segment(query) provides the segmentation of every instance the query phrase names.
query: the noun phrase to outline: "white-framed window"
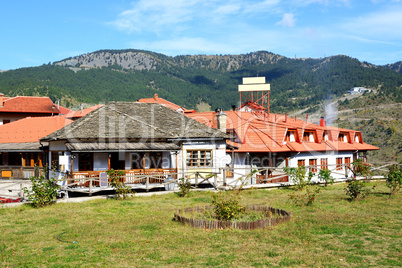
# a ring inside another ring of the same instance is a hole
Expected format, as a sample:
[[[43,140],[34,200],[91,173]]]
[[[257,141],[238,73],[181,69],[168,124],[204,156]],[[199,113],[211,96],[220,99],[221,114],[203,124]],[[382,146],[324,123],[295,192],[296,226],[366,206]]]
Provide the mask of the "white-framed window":
[[[188,167],[207,167],[212,166],[212,150],[187,150],[186,155],[186,162]]]

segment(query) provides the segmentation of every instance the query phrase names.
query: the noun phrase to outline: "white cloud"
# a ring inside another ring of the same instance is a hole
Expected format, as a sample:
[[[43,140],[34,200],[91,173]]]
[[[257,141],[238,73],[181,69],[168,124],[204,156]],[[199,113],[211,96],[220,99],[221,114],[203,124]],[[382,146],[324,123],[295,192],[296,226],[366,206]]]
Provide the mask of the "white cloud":
[[[340,26],[346,32],[348,32],[365,39],[389,41],[394,40],[402,40],[402,8],[392,9],[379,11],[352,19],[345,23]]]
[[[295,25],[295,19],[294,14],[289,13],[285,13],[283,16],[282,20],[276,23],[278,25],[285,27],[294,27]]]
[[[133,8],[125,11],[119,14],[117,19],[113,22],[111,24],[116,26],[119,30],[124,30],[129,32],[138,31],[158,31],[165,28],[188,21],[192,20],[198,10],[197,6],[203,3],[199,0],[171,0],[167,1],[163,0],[141,0],[133,3]]]
[[[140,0],[133,3],[130,9],[120,13],[115,20],[109,24],[113,25],[120,30],[130,32],[159,32],[165,29],[172,31],[179,30],[186,24],[197,22],[202,24],[214,22],[221,22],[225,19],[234,19],[234,16],[245,14],[260,14],[266,12],[274,12],[274,7],[281,2],[278,0],[269,0],[259,1],[251,3],[246,0],[232,0],[228,1],[210,0]],[[184,28],[188,28],[187,24]]]

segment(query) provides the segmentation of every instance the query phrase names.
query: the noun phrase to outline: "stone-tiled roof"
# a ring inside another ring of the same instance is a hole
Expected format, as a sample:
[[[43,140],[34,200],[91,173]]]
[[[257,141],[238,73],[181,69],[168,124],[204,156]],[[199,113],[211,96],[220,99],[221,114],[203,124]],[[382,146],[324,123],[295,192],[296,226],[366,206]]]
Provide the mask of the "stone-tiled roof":
[[[98,109],[79,119],[67,126],[49,135],[41,140],[90,140],[105,139],[109,141],[116,140],[122,142],[126,140],[152,140],[183,139],[196,139],[198,138],[209,139],[213,138],[224,139],[228,138],[227,134],[207,126],[195,120],[185,116],[159,104],[148,103],[116,102],[112,102]]]

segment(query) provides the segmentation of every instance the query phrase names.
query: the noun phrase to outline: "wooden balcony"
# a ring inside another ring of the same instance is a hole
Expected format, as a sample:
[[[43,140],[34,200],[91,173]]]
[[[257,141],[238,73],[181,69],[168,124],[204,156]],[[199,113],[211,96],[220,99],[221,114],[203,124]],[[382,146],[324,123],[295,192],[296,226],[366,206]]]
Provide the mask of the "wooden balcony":
[[[162,183],[169,175],[173,178],[176,178],[177,169],[173,168],[168,168],[166,169],[141,169],[125,170],[121,170],[124,174],[120,179],[126,184],[134,184],[157,183]],[[110,180],[107,175],[107,170],[101,171],[85,171],[73,172],[70,177],[72,180],[69,181],[69,183],[75,183],[80,186],[89,187],[89,182],[86,178],[93,178],[93,186],[102,186],[102,182],[106,182],[106,186]]]

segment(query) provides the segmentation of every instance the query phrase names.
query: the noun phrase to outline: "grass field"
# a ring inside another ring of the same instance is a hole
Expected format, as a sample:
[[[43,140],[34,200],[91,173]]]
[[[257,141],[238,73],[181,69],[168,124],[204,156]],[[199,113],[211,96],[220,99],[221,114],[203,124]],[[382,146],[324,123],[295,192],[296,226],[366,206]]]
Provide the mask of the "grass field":
[[[212,192],[193,192],[190,198],[179,198],[174,194],[146,197],[137,196],[126,200],[96,200],[83,203],[59,203],[40,209],[35,209],[28,206],[0,209],[0,267],[116,267],[179,266],[212,267],[288,266],[305,267],[381,267],[402,266],[402,193],[390,199],[384,183],[376,182],[374,193],[365,199],[351,202],[347,200],[343,190],[345,183],[323,188],[316,203],[310,207],[296,207],[287,198],[292,189],[266,190],[249,190],[241,192],[242,204],[262,204],[281,208],[292,213],[292,218],[290,222],[267,229],[248,231],[230,229],[213,231],[193,228],[172,221],[173,215],[177,208],[208,205],[212,197]],[[58,237],[62,240],[70,242],[59,242]]]

